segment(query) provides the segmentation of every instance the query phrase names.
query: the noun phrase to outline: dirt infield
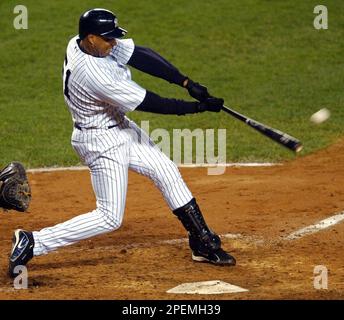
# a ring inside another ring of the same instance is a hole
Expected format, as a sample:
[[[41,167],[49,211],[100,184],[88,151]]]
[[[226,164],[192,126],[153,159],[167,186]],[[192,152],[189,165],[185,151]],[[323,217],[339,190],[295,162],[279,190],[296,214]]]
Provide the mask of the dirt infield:
[[[0,214],[0,241],[0,299],[231,299],[344,299],[344,259],[342,253],[344,242],[344,222],[318,232],[295,240],[283,240],[284,237],[297,230],[344,211],[344,139],[329,148],[313,155],[298,159],[280,166],[259,168],[228,168],[224,175],[208,176],[206,169],[181,169],[182,174],[198,201],[210,226],[220,234],[237,234],[237,239],[223,238],[223,246],[237,258],[237,266],[228,268],[192,262],[187,242],[166,242],[166,240],[185,238],[185,232],[176,218],[172,215],[157,189],[145,178],[131,172],[130,177],[126,211],[123,226],[117,231],[90,239],[34,259],[29,264],[29,290],[14,290],[12,282],[7,278],[7,258],[10,250],[12,231],[20,226],[31,231],[56,224],[77,215],[94,209],[95,202],[88,171],[72,171],[29,174],[33,192],[33,199],[29,212],[25,214],[13,212]],[[245,293],[215,295],[182,295],[166,294],[167,290],[182,283],[209,280],[221,280],[248,289]],[[316,290],[313,285],[314,269],[319,264],[328,268],[328,289]]]

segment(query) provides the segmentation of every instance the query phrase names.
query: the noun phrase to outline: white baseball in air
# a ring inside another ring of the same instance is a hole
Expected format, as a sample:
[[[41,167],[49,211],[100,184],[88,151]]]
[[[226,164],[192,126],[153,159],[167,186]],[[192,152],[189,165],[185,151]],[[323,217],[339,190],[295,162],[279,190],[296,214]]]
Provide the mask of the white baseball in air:
[[[315,113],[310,117],[310,121],[316,124],[318,124],[322,123],[327,120],[330,116],[331,115],[329,110],[326,108],[322,108],[324,109],[321,109]]]

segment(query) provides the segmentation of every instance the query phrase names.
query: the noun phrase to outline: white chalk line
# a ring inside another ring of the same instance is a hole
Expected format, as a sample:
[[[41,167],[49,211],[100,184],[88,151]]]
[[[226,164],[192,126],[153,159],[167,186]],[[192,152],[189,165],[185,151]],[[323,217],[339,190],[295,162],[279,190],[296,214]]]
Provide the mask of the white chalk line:
[[[67,171],[82,171],[89,170],[89,168],[85,166],[72,166],[70,167],[52,167],[38,168],[28,169],[27,172],[32,173],[40,173],[48,172]]]
[[[226,167],[263,167],[280,166],[283,164],[277,163],[228,163],[220,164],[222,163],[218,164],[182,164],[178,165],[178,167],[185,168],[205,168]],[[88,170],[90,169],[86,166],[72,166],[68,167],[50,167],[36,168],[28,169],[27,172],[32,173],[56,172],[61,171],[81,171]]]
[[[317,232],[335,225],[336,224],[344,220],[344,211],[343,211],[323,220],[322,220],[317,223],[300,229],[292,233],[287,236],[282,238],[284,240],[295,240],[300,238],[306,235],[312,234]]]
[[[178,167],[191,168],[196,168],[203,167],[207,168],[218,167],[264,167],[279,166],[283,164],[277,163],[220,163],[218,164],[182,164],[178,165]]]

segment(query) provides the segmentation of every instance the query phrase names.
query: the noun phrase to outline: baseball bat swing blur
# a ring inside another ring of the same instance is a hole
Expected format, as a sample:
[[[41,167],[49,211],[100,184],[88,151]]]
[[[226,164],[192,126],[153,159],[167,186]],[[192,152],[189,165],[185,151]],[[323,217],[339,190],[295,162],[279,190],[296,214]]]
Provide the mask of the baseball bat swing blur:
[[[222,110],[229,114],[235,118],[245,123],[262,134],[268,137],[283,146],[295,152],[300,152],[303,147],[301,142],[297,139],[285,133],[273,128],[269,127],[264,124],[260,123],[241,114],[226,106],[222,106]]]

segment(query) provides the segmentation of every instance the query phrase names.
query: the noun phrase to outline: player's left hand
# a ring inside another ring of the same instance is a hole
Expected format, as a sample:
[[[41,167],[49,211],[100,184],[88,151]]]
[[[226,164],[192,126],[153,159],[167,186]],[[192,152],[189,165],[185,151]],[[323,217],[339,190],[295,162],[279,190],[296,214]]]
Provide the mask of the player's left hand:
[[[208,91],[207,87],[204,86],[198,83],[191,80],[192,79],[187,79],[187,83],[186,83],[185,87],[188,91],[190,95],[190,96],[197,100],[202,102],[203,101],[211,97]]]

